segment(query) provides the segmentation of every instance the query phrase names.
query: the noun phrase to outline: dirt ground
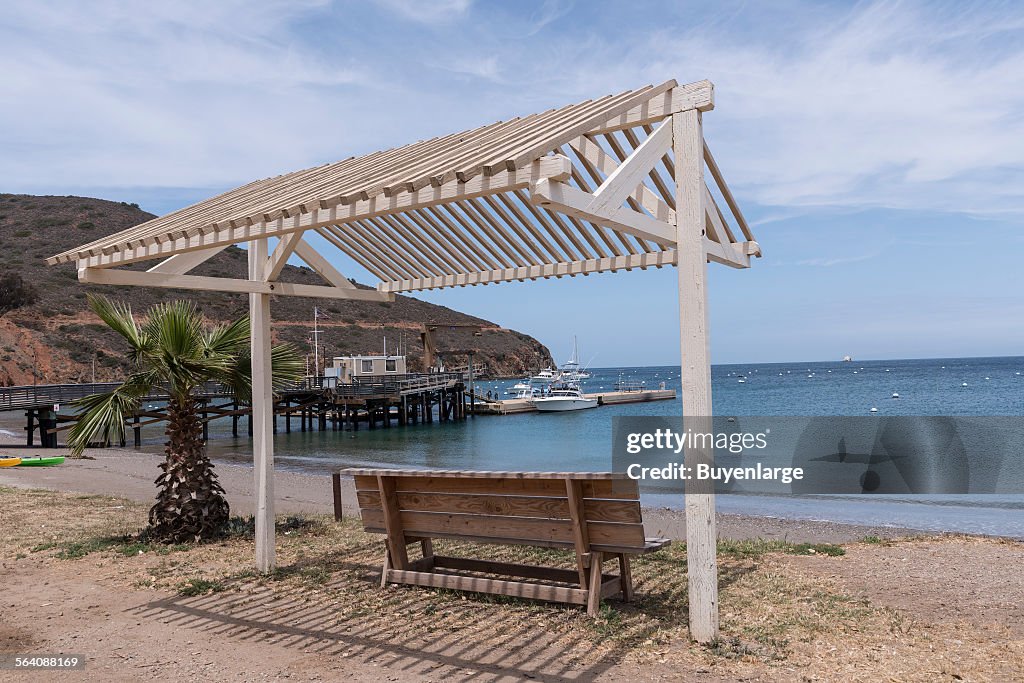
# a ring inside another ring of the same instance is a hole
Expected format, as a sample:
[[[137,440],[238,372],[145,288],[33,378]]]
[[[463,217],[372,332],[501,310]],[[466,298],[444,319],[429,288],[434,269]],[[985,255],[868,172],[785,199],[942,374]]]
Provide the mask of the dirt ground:
[[[639,599],[629,606],[611,599],[595,621],[573,607],[410,587],[379,588],[382,538],[363,533],[355,519],[340,524],[316,515],[279,517],[278,571],[270,577],[252,573],[252,533],[240,519],[226,540],[200,546],[152,546],[133,536],[145,521],[145,506],[122,498],[0,487],[0,563],[4,584],[0,607],[0,651],[79,654],[88,658],[85,672],[31,674],[33,680],[125,680],[578,681],[645,680],[718,681],[859,681],[1024,680],[1023,590],[1017,570],[1024,562],[1024,543],[959,537],[861,541],[843,545],[798,545],[776,541],[731,541],[720,544],[722,639],[712,647],[691,645],[686,636],[685,548],[680,544],[638,560],[633,568]],[[475,547],[494,558],[568,566],[569,556],[561,552]],[[472,550],[459,544],[445,544],[444,553],[461,554]],[[0,671],[0,680],[26,680],[26,675]]]

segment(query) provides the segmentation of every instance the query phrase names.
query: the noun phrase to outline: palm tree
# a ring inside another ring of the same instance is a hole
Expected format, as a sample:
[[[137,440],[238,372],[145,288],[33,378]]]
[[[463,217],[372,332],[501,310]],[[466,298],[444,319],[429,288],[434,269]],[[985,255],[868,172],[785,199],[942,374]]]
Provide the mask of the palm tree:
[[[155,389],[167,394],[166,458],[155,482],[159,489],[155,505],[150,509],[148,536],[153,540],[174,543],[199,541],[220,536],[229,520],[229,506],[206,452],[197,405],[197,394],[208,381],[219,382],[231,390],[239,401],[250,402],[252,386],[249,343],[250,323],[247,316],[228,324],[206,329],[199,309],[190,301],[175,301],[151,306],[143,323],[135,322],[130,306],[90,295],[89,305],[108,326],[127,340],[133,370],[121,385],[111,391],[84,397],[77,404],[84,409],[67,439],[74,455],[80,455],[89,443],[124,437],[125,420],[139,408],[141,400]],[[302,376],[301,357],[290,344],[277,345],[272,352],[273,379],[275,388]]]

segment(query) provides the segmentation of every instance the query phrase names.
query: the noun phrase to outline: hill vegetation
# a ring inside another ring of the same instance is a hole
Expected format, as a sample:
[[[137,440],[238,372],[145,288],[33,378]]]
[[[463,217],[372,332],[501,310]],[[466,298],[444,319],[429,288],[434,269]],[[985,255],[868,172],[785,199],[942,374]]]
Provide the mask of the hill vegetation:
[[[0,385],[91,381],[101,381],[118,379],[126,367],[122,342],[94,316],[85,303],[89,292],[100,293],[129,303],[137,313],[159,301],[180,298],[193,299],[211,321],[229,320],[247,313],[248,299],[241,294],[79,284],[73,264],[48,267],[43,260],[49,256],[141,223],[153,217],[134,204],[71,196],[41,196],[0,194],[0,278],[18,276],[35,296],[19,297],[20,306],[0,317]],[[425,324],[435,325],[438,348],[448,365],[465,362],[465,356],[453,352],[474,350],[476,363],[486,363],[493,373],[505,376],[519,375],[552,363],[548,350],[536,339],[491,322],[410,297],[398,296],[393,303],[383,303],[282,297],[271,300],[274,339],[293,342],[302,350],[311,349],[309,342],[314,306],[321,307],[321,342],[328,356],[382,351],[385,337],[392,352],[400,341],[409,356],[411,370],[423,370],[420,334]],[[232,246],[193,271],[200,275],[246,278],[247,269],[246,251]],[[323,284],[319,276],[309,268],[288,265],[280,280],[298,283]],[[134,265],[141,270],[153,264],[149,262]],[[453,326],[474,325],[480,329]]]

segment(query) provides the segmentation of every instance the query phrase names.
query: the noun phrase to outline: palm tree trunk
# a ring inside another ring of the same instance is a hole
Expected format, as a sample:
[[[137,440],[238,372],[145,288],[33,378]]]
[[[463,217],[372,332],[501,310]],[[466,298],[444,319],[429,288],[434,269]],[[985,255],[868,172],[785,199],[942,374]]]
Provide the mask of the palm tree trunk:
[[[171,543],[196,542],[217,537],[223,533],[229,519],[229,506],[212,464],[207,456],[195,400],[190,397],[182,400],[171,400],[168,406],[167,442],[165,447],[166,459],[160,466],[162,471],[155,482],[160,489],[156,501],[149,514],[149,536],[154,540]]]

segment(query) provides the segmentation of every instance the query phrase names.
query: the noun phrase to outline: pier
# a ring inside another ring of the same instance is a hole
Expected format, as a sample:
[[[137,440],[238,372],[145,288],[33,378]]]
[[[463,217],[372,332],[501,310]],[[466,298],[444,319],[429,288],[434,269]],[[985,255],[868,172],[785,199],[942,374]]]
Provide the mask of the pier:
[[[360,376],[345,384],[337,384],[332,377],[312,377],[281,390],[274,396],[274,415],[284,420],[274,420],[274,430],[325,431],[372,429],[466,419],[466,384],[462,373],[442,372],[378,376]],[[0,412],[24,411],[26,418],[26,446],[33,447],[39,433],[39,447],[58,448],[58,433],[71,428],[78,416],[60,414],[61,407],[89,395],[114,390],[118,382],[8,387],[0,388]],[[216,419],[232,419],[232,435],[238,436],[241,418],[246,418],[247,434],[252,435],[251,405],[237,402],[228,389],[216,383],[207,383],[197,395],[205,440],[209,435],[209,422]],[[166,411],[161,404],[167,396],[158,390],[140,400],[140,406],[125,425],[125,431],[133,431],[135,447],[141,446],[141,428],[167,419]]]
[[[362,428],[377,429],[466,419],[469,415],[511,415],[537,411],[526,398],[499,399],[469,391],[466,372],[441,372],[355,377],[351,383],[337,384],[332,377],[309,378],[277,392],[274,402],[275,418],[273,431],[356,431]],[[26,445],[39,447],[58,448],[58,434],[71,428],[77,419],[76,415],[60,414],[60,408],[88,395],[111,391],[118,383],[88,383],[78,384],[25,386],[0,388],[0,412],[23,411],[26,417]],[[238,436],[244,417],[246,433],[252,435],[251,406],[236,401],[230,391],[216,383],[208,383],[197,395],[205,440],[209,437],[209,422],[218,419],[231,419],[233,436]],[[166,409],[161,405],[167,394],[156,391],[140,401],[140,407],[125,424],[125,434],[132,432],[135,447],[142,446],[141,428],[166,420]],[[669,389],[632,389],[584,394],[599,401],[597,406],[676,399],[676,391]],[[123,438],[118,445],[127,445]]]

